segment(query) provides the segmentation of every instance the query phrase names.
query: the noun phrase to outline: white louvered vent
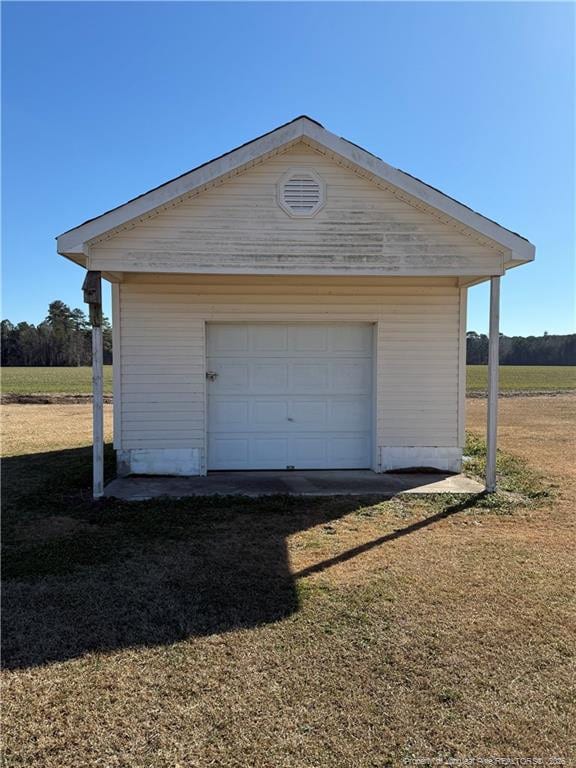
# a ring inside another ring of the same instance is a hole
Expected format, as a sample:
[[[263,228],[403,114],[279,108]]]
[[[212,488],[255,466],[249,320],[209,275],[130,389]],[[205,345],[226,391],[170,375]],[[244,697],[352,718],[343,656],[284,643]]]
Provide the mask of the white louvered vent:
[[[310,213],[316,208],[320,201],[320,186],[316,180],[309,174],[299,174],[292,177],[285,182],[283,191],[285,204],[293,212],[297,214],[304,213]]]
[[[314,171],[307,169],[292,169],[282,177],[278,185],[278,203],[290,215],[296,217],[309,217],[314,215],[323,207],[325,200],[325,185],[321,178]]]

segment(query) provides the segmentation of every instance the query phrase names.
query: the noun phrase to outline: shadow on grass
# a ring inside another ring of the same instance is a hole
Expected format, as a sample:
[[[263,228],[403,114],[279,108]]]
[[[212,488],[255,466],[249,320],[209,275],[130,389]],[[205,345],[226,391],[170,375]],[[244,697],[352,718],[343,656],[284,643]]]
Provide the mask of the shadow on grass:
[[[293,574],[293,578],[297,579],[306,577],[323,571],[329,568],[347,561],[357,556],[389,542],[418,531],[455,514],[470,508],[487,495],[485,491],[466,498],[461,502],[448,506],[441,511],[424,519],[402,528],[350,549],[336,556],[315,564]]]
[[[6,668],[22,668],[75,658],[91,652],[168,644],[190,637],[259,626],[288,617],[299,609],[296,580],[351,558],[369,549],[414,532],[475,504],[477,496],[446,507],[437,514],[295,574],[290,571],[286,540],[292,533],[330,522],[375,502],[375,498],[347,497],[198,497],[179,500],[163,499],[132,503],[110,499],[95,503],[88,496],[91,469],[89,448],[4,459],[4,540],[3,657]],[[107,460],[111,469],[112,453],[108,447]]]

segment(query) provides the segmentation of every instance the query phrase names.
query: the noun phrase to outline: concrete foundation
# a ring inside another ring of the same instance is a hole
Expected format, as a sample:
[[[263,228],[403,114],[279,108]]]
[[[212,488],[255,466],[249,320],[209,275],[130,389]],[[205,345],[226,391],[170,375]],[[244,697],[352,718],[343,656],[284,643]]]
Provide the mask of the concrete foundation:
[[[265,495],[291,494],[307,496],[356,495],[374,495],[383,498],[390,498],[398,494],[430,494],[439,493],[474,494],[482,492],[485,488],[480,483],[462,474],[428,473],[390,473],[378,474],[368,470],[330,471],[255,471],[211,472],[206,476],[184,477],[161,477],[139,476],[120,477],[112,481],[105,489],[106,496],[135,501],[159,497],[170,497],[177,498],[190,496],[239,495],[254,497]]]

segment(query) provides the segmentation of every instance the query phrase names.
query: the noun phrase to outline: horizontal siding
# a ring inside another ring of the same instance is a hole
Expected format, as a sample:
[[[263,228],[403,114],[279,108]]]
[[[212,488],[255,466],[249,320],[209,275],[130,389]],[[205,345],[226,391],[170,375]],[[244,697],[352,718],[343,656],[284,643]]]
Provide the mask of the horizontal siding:
[[[499,272],[503,263],[502,253],[396,197],[392,191],[378,186],[320,153],[301,144],[212,188],[130,225],[113,236],[92,243],[90,247],[90,267],[103,270],[195,273],[225,272],[332,273],[336,272],[407,273],[480,275]],[[309,167],[319,172],[326,183],[326,206],[311,219],[291,218],[276,203],[276,184],[285,172],[294,166]]]
[[[204,325],[202,319],[189,312],[170,309],[170,300],[156,298],[154,286],[149,286],[145,292],[134,291],[128,286],[121,283],[121,398],[122,406],[121,429],[121,444],[124,449],[151,448],[204,448]]]
[[[314,277],[298,284],[282,279],[263,287],[262,280],[215,278],[200,284],[175,284],[140,281],[135,277],[120,285],[121,317],[121,447],[125,449],[146,448],[197,448],[205,452],[205,322],[216,321],[365,321],[378,323],[376,368],[377,446],[434,446],[453,447],[458,445],[459,289],[453,280],[436,281],[429,289],[419,281],[389,279],[374,286],[371,280],[351,286],[349,295],[341,284],[335,296],[333,281]]]

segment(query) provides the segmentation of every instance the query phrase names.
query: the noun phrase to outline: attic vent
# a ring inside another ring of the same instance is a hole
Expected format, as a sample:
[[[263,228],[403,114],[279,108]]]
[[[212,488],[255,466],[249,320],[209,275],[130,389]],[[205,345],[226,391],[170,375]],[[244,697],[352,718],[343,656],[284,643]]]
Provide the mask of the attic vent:
[[[285,212],[294,217],[310,217],[316,214],[323,206],[325,202],[325,185],[323,181],[314,171],[307,169],[293,169],[284,175],[278,184],[278,202]]]

